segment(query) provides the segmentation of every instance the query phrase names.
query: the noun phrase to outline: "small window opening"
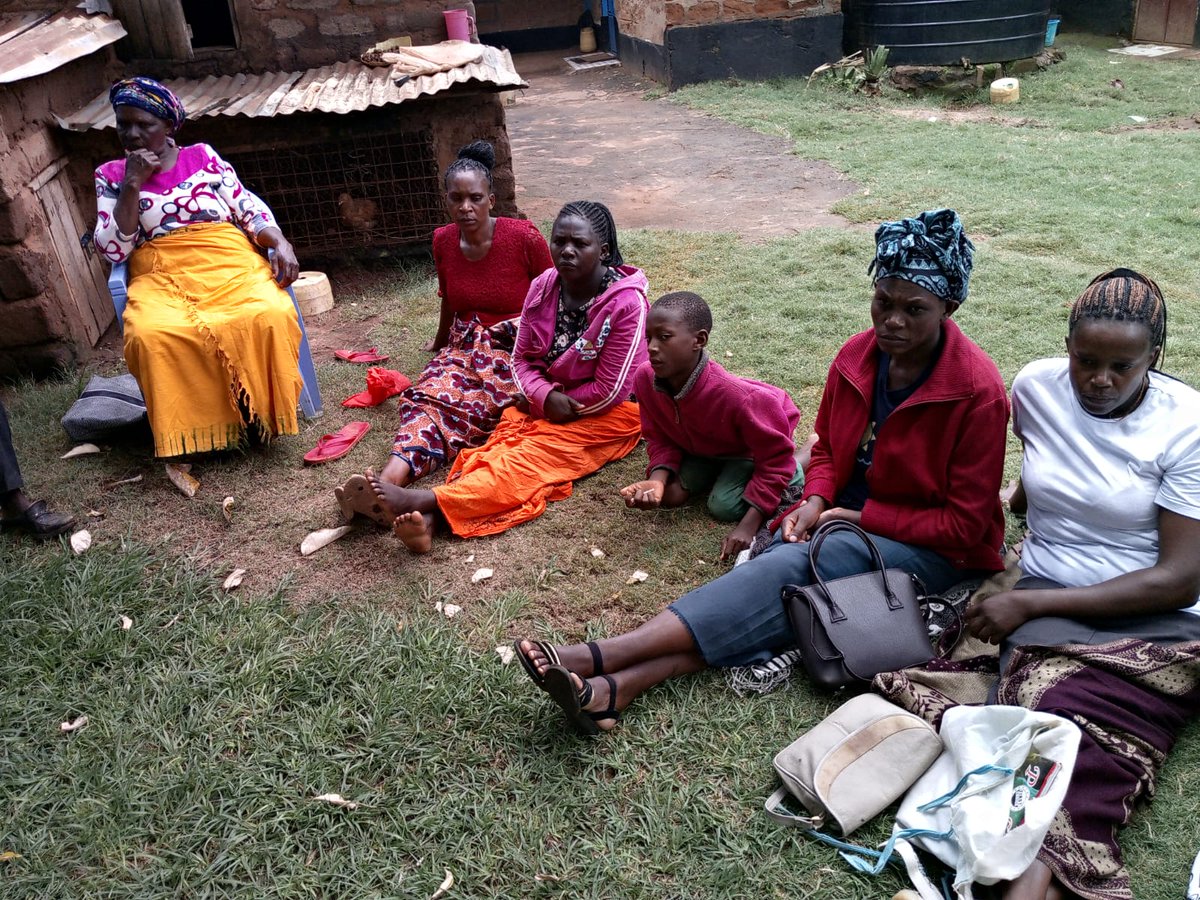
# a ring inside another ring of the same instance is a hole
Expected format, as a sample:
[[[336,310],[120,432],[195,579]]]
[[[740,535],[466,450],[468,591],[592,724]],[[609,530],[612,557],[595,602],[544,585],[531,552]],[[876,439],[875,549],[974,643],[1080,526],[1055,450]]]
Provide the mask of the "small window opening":
[[[188,26],[193,49],[220,47],[237,47],[237,37],[231,4],[231,0],[181,0],[184,18]]]

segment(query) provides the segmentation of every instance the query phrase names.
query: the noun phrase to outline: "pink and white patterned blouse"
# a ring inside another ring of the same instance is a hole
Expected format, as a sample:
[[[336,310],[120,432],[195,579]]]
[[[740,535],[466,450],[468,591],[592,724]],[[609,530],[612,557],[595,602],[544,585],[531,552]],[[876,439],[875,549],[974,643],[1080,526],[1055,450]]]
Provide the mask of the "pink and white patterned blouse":
[[[125,159],[119,159],[104,164],[95,170],[98,216],[94,237],[96,250],[113,263],[124,262],[133,250],[148,241],[185,226],[204,223],[231,222],[250,235],[278,224],[268,206],[256,195],[243,186],[234,169],[207,144],[196,144],[179,148],[176,165],[169,170],[157,172],[142,185],[139,201],[139,226],[135,235],[127,235],[119,231],[114,213],[125,171]]]

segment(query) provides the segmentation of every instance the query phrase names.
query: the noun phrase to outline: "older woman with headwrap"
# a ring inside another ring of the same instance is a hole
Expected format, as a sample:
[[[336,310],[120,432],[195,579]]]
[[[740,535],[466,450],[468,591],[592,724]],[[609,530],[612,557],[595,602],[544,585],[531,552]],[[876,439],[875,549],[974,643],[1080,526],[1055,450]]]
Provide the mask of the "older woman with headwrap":
[[[129,262],[128,302],[123,315],[125,357],[145,396],[157,456],[168,457],[237,447],[248,424],[257,427],[264,437],[298,432],[297,405],[302,385],[297,365],[301,337],[293,303],[283,289],[299,275],[296,257],[266,204],[242,186],[233,168],[206,144],[179,146],[173,138],[184,122],[184,106],[168,88],[152,79],[137,77],[115,83],[109,93],[125,157],[100,166],[95,172],[98,214],[94,245],[111,263]],[[255,248],[274,249],[270,263]]]
[[[539,641],[520,641],[517,648],[526,671],[562,707],[569,720],[586,733],[614,727],[621,711],[640,693],[670,677],[711,667],[742,666],[764,661],[795,645],[781,596],[783,586],[811,582],[808,537],[817,526],[836,518],[856,523],[872,535],[887,566],[914,573],[935,593],[974,575],[1000,571],[1004,520],[998,494],[1003,470],[1008,409],[1005,385],[993,361],[961,332],[950,318],[966,297],[974,250],[953,210],[937,210],[898,222],[883,223],[876,232],[875,281],[871,309],[873,328],[852,337],[834,358],[816,421],[817,444],[813,450],[802,500],[783,515],[773,542],[760,556],[676,600],[663,612],[631,633],[604,640],[558,647]],[[858,539],[833,532],[822,549],[822,576],[832,580],[872,569],[871,558]]]

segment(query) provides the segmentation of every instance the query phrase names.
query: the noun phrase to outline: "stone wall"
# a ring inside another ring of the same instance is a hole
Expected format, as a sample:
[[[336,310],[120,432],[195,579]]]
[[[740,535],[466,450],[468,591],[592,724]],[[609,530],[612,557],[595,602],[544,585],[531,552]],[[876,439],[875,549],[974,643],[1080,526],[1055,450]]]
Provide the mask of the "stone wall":
[[[842,27],[841,0],[617,0],[620,53],[623,66],[634,73],[665,82],[669,88],[699,81],[732,77],[755,79],[808,74],[819,65],[841,57]]]
[[[415,45],[437,43],[447,38],[443,11],[464,8],[476,19],[479,34],[568,33],[575,29],[582,7],[578,0],[429,0],[232,0],[233,17],[239,40],[237,48],[203,48],[195,50],[191,59],[160,41],[156,47],[151,36],[138,37],[137,29],[118,47],[122,58],[161,77],[197,77],[244,72],[291,71],[314,68],[358,57],[366,49],[383,40],[408,35]],[[127,20],[141,15],[147,0],[114,0],[118,15]],[[182,12],[168,3],[155,2],[159,15],[182,17]]]
[[[95,206],[90,182],[72,191],[67,157],[53,114],[66,115],[88,102],[114,77],[114,58],[107,50],[70,63],[46,75],[5,86],[0,93],[0,373],[41,372],[70,363],[80,351],[91,347],[114,318],[111,301],[103,290],[104,272],[98,263],[86,260],[78,243],[80,234],[94,225]]]

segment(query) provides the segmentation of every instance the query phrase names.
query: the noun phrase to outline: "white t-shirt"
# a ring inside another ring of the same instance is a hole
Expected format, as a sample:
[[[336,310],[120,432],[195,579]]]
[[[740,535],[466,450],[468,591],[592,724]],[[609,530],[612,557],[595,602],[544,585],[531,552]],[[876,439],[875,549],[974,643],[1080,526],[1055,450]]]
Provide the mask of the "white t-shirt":
[[[1119,420],[1093,417],[1081,407],[1070,382],[1066,357],[1031,362],[1019,373],[1012,386],[1013,431],[1024,443],[1022,481],[1028,500],[1027,520],[1031,534],[1025,541],[1021,564],[1024,571],[1072,587],[1093,585],[1155,564],[1158,552],[1158,516],[1160,508],[1200,520],[1200,391],[1152,370],[1146,396],[1135,410]],[[1200,601],[1187,611],[1200,614]]]

